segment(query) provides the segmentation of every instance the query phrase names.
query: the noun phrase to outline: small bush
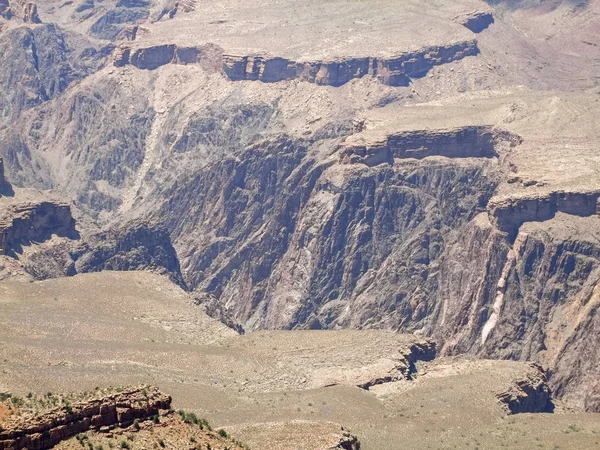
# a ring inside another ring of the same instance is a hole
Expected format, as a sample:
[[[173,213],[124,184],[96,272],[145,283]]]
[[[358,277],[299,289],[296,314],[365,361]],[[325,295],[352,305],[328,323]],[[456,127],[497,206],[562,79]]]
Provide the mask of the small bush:
[[[159,446],[163,448],[165,447],[165,443],[163,439],[159,439],[158,442]]]
[[[218,432],[219,435],[224,438],[229,438],[229,436],[227,432],[223,429],[219,429]]]
[[[140,426],[139,420],[137,419],[135,419],[133,423],[134,428],[138,431],[139,431],[141,427]]]
[[[123,449],[130,449],[130,447],[129,443],[125,440],[123,440],[122,442],[121,440],[120,447]]]
[[[157,415],[156,413],[153,417],[153,421],[155,424],[159,424],[160,422],[158,413]]]

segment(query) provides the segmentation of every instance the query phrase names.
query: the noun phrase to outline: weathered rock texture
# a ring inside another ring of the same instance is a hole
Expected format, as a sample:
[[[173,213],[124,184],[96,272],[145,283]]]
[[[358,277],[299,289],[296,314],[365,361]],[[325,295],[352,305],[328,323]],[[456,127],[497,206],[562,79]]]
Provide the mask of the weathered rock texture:
[[[73,260],[76,273],[84,273],[108,270],[128,271],[133,270],[148,270],[169,275],[172,281],[181,286],[185,286],[180,270],[178,259],[168,234],[165,230],[153,228],[144,223],[138,221],[111,228],[105,231],[90,236],[72,250],[70,255]]]
[[[524,413],[529,413],[552,412],[554,408],[551,399],[551,392],[546,382],[546,378],[543,370],[539,365],[531,364],[531,370],[524,379],[515,380],[513,386],[507,391],[498,395],[498,399],[510,414]]]
[[[473,40],[446,47],[433,47],[414,52],[409,52],[394,58],[377,58],[369,57],[344,59],[329,61],[295,62],[285,58],[255,55],[243,56],[226,54],[223,49],[219,49],[222,70],[231,81],[247,80],[256,80],[268,83],[296,79],[321,85],[340,86],[355,78],[360,78],[367,75],[375,76],[386,84],[394,86],[406,86],[413,77],[422,76],[434,66],[447,63],[478,54],[477,42]],[[115,65],[120,67],[129,64],[141,69],[152,70],[167,64],[193,64],[202,62],[203,58],[211,58],[215,66],[215,49],[207,53],[207,47],[180,47],[174,44],[166,44],[158,46],[134,49],[124,48],[116,55]]]
[[[133,423],[134,419],[149,419],[160,411],[169,409],[171,404],[171,397],[164,394],[155,388],[141,388],[117,394],[100,399],[74,404],[67,408],[55,410],[40,416],[14,423],[4,424],[0,431],[0,449],[12,450],[25,448],[42,450],[52,448],[60,442],[77,434],[93,429],[99,430],[101,427],[128,426]]]
[[[71,237],[76,235],[75,222],[72,217],[69,205],[49,202],[40,202],[11,205],[0,212],[0,251],[4,254],[10,254],[30,242],[39,242],[49,239],[54,233],[60,236]]]
[[[90,46],[90,72],[74,70],[80,50],[57,25],[7,25],[0,37],[6,50],[0,75],[0,109],[5,127],[0,128],[0,148],[10,181],[16,186],[56,190],[98,221],[103,230],[87,248],[43,253],[30,270],[40,278],[83,270],[180,267],[185,284],[198,298],[219,306],[208,310],[247,330],[369,328],[421,333],[436,338],[440,353],[540,361],[551,369],[550,385],[561,395],[589,409],[597,408],[598,355],[596,351],[597,221],[600,164],[596,56],[599,5],[593,1],[579,7],[556,1],[550,10],[507,11],[490,27],[489,10],[467,0],[438,2],[375,0],[368,2],[304,2],[305,9],[285,0],[187,4],[191,12],[171,15],[176,2],[87,1],[61,7],[51,0],[52,5],[39,12],[42,19],[59,13],[61,23],[104,40],[126,37],[112,57],[116,64],[94,72],[92,61],[100,61],[113,44]],[[132,233],[108,224],[127,223],[136,218]],[[74,12],[70,20],[58,10]]]
[[[2,0],[0,3],[0,16],[1,16],[7,19],[17,19],[23,22],[37,24],[41,23],[38,13],[37,6],[35,3],[27,0]]]
[[[398,364],[390,371],[388,375],[373,378],[366,382],[358,384],[358,387],[367,390],[374,386],[386,383],[395,382],[401,380],[411,380],[417,371],[415,364],[419,361],[430,361],[434,359],[436,355],[435,343],[431,341],[414,342],[405,349],[401,350]]]
[[[394,158],[413,158],[420,159],[431,156],[443,156],[451,158],[490,158],[499,156],[495,148],[496,144],[500,141],[507,141],[512,147],[520,143],[520,138],[500,130],[495,130],[491,127],[479,126],[473,126],[449,130],[429,130],[411,131],[386,136],[383,142],[377,142],[364,145],[349,143],[343,146],[340,153],[340,161],[344,163],[361,163],[372,166],[384,163],[393,164]]]
[[[495,225],[504,232],[515,233],[524,222],[543,222],[551,219],[559,212],[577,216],[586,217],[596,215],[598,211],[598,201],[600,193],[594,192],[590,193],[576,192],[558,192],[547,195],[540,195],[533,197],[518,198],[495,201],[490,204],[490,212]]]
[[[466,27],[475,33],[479,33],[488,28],[492,24],[494,23],[494,18],[492,12],[475,12],[458,18],[459,22]]]

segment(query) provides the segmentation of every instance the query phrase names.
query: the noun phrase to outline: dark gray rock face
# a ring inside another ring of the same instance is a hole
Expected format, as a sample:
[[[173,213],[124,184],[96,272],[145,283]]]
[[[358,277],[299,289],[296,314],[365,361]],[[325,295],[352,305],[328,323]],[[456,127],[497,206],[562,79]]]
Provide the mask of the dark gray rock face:
[[[13,255],[21,250],[22,246],[27,245],[32,242],[40,242],[48,239],[54,234],[65,237],[76,237],[75,222],[72,218],[69,205],[49,202],[42,202],[36,203],[27,202],[19,204],[11,205],[2,211],[0,222],[0,250],[2,254]]]
[[[93,235],[84,240],[71,254],[75,264],[75,269],[77,273],[95,272],[105,270],[129,271],[134,270],[148,270],[169,275],[172,280],[181,286],[186,287],[182,278],[176,253],[172,245],[168,234],[163,230],[153,228],[141,222],[134,222],[125,224]]]
[[[546,377],[542,368],[538,365],[532,364],[530,373],[525,377],[515,381],[509,390],[498,395],[498,399],[511,414],[524,413],[535,413],[552,412],[554,409],[551,392],[546,382]]]
[[[19,123],[19,129],[7,129],[0,150],[4,157],[8,179],[17,186],[26,186],[44,189],[70,186],[71,190],[76,193],[78,203],[87,206],[89,210],[98,212],[115,210],[121,204],[120,191],[143,161],[145,143],[155,112],[148,104],[146,99],[138,97],[135,90],[126,92],[115,83],[110,81],[96,84],[92,82],[93,88],[79,90],[62,99],[67,106],[67,113],[43,105]],[[45,134],[57,129],[68,144],[61,148],[56,148],[45,138]],[[73,170],[78,173],[57,183],[56,174],[64,170]],[[43,147],[47,150],[47,159],[36,158]],[[128,99],[128,108],[119,107],[123,99]]]
[[[106,270],[125,271],[145,270],[167,275],[175,283],[185,288],[185,283],[181,274],[178,258],[168,235],[165,231],[141,222],[134,222],[116,226],[80,237],[74,230],[69,234],[60,231],[63,229],[55,224],[42,229],[50,233],[70,237],[50,244],[32,245],[27,254],[19,257],[19,262],[30,275],[39,280]],[[69,213],[69,219],[73,222]]]
[[[23,110],[24,111],[56,97],[75,81],[80,80],[96,70],[103,62],[106,54],[99,51],[80,37],[67,34],[54,24],[48,24],[32,28],[20,27],[0,34],[0,46],[4,50],[0,56],[0,63],[4,69],[0,73],[0,124],[7,123],[17,118]]]
[[[114,40],[128,25],[135,24],[144,20],[149,16],[149,9],[132,6],[124,6],[115,8],[108,11],[93,24],[89,31],[90,36],[99,39],[110,40]],[[128,5],[140,3],[131,1],[124,2]]]

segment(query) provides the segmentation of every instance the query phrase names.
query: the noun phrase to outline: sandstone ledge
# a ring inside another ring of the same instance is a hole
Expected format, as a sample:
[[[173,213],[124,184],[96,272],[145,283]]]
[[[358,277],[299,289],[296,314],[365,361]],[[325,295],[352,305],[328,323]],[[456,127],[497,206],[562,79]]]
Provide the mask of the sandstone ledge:
[[[600,197],[600,192],[564,192],[560,191],[544,195],[535,195],[517,198],[497,199],[492,199],[488,207],[491,221],[501,230],[514,235],[524,222],[540,222],[552,219],[558,212],[585,217],[596,215],[599,210],[598,204]]]
[[[67,408],[56,409],[47,413],[28,420],[24,419],[6,424],[7,429],[0,428],[0,450],[8,450],[26,448],[34,450],[50,449],[62,441],[83,432],[93,429],[98,430],[103,427],[128,426],[136,419],[146,419],[158,414],[160,410],[170,409],[171,397],[162,393],[156,388],[138,388],[102,398],[79,403]]]
[[[477,41],[473,39],[445,46],[430,46],[414,52],[407,52],[395,57],[384,58],[372,57],[353,57],[319,61],[295,61],[281,57],[257,54],[253,55],[240,55],[228,54],[222,49],[212,44],[196,47],[180,47],[174,44],[167,44],[144,48],[133,49],[126,47],[121,48],[115,53],[114,63],[117,67],[132,65],[140,69],[153,70],[167,64],[199,64],[221,71],[232,81],[251,80],[266,82],[275,82],[296,79],[320,85],[340,86],[353,79],[369,75],[377,77],[385,84],[395,86],[407,86],[412,78],[422,76],[433,67],[479,54]]]
[[[499,142],[507,142],[511,146],[517,145],[521,141],[519,137],[504,131],[495,129],[490,126],[467,126],[450,129],[405,131],[390,134],[382,138],[369,139],[365,142],[360,142],[360,135],[350,139],[343,144],[340,150],[340,162],[347,164],[361,163],[371,166],[387,163],[391,165],[396,158],[400,159],[411,158],[420,159],[431,156],[443,156],[451,158],[490,158],[499,156],[496,147]]]

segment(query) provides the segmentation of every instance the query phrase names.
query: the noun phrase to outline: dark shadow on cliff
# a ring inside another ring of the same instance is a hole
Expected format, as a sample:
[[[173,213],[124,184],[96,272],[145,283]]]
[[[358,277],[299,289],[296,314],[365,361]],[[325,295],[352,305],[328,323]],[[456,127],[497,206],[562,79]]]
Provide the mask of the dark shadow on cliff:
[[[14,197],[15,193],[13,188],[11,184],[7,182],[0,184],[0,196],[10,197]]]

